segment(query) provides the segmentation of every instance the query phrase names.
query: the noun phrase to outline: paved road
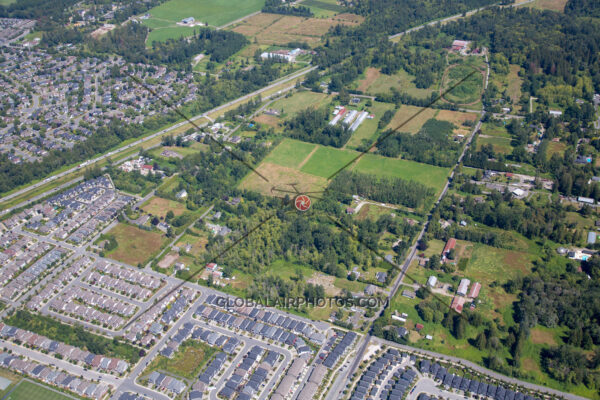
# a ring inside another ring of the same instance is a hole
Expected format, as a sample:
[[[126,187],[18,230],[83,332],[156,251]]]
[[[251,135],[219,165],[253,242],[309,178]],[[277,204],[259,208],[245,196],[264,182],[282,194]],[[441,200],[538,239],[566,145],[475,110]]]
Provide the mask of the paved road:
[[[178,123],[148,136],[144,137],[124,146],[97,157],[87,162],[47,178],[39,182],[0,198],[1,203],[40,187],[67,175],[94,164],[121,152],[138,146],[147,141],[188,124],[187,120]],[[276,81],[258,90],[221,105],[203,113],[189,119],[194,122],[237,103],[247,100],[304,75],[318,68],[318,66],[314,66],[294,73]],[[28,202],[24,202],[14,207],[8,208],[0,212],[0,216],[16,208],[21,207]],[[65,187],[77,182],[82,177],[79,177],[61,186]],[[54,191],[48,191],[44,196],[48,194]]]

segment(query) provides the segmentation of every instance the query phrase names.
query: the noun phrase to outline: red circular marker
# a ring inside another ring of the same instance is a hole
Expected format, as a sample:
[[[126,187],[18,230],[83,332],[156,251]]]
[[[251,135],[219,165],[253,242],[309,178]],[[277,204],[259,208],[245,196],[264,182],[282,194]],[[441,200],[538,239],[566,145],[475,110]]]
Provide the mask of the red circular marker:
[[[297,210],[301,211],[305,211],[309,209],[311,205],[311,201],[309,197],[305,195],[298,195],[295,199],[294,203]]]

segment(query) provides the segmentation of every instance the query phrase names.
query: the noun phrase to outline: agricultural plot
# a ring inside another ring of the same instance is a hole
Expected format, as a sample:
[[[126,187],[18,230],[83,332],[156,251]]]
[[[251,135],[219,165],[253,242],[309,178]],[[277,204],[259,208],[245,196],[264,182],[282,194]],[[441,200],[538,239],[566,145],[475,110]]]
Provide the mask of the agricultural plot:
[[[525,5],[525,6],[542,10],[550,10],[558,12],[564,12],[564,10],[567,0],[534,0],[533,2]]]
[[[260,13],[244,20],[234,25],[231,30],[244,35],[249,38],[254,45],[248,46],[248,48],[252,47],[252,54],[244,54],[251,57],[254,51],[259,48],[263,50],[270,45],[286,45],[291,42],[305,42],[312,46],[318,45],[323,35],[332,27],[336,25],[357,25],[363,21],[363,17],[352,14],[343,14],[328,18],[307,18],[274,14],[268,14]]]
[[[263,0],[170,0],[156,7],[153,8],[148,12],[151,16],[147,23],[155,25],[160,21],[175,24],[185,18],[192,17],[198,22],[204,23],[213,26],[220,26],[229,23],[261,9],[264,4]]]
[[[436,85],[427,89],[417,88],[414,82],[415,77],[402,69],[392,75],[388,75],[381,73],[379,69],[370,67],[366,70],[362,79],[356,81],[354,89],[358,90],[371,95],[376,95],[382,93],[388,93],[392,87],[395,88],[402,93],[406,93],[417,98],[430,98],[431,94],[437,89]]]
[[[284,139],[256,169],[268,178],[270,182],[266,182],[254,173],[249,173],[240,184],[240,188],[257,191],[269,195],[273,186],[282,186],[291,183],[298,183],[298,191],[314,191],[323,190],[327,184],[326,179],[361,153],[351,150],[339,149],[301,142],[291,139]],[[434,189],[437,193],[442,189],[450,169],[404,160],[384,157],[372,154],[365,154],[359,161],[348,168],[359,172],[373,174],[378,176],[395,177],[419,182]],[[299,154],[288,155],[297,148]]]
[[[312,12],[317,18],[330,17],[340,13],[346,12],[349,9],[339,4],[337,0],[306,0],[302,2],[303,6],[309,7]]]
[[[457,127],[452,131],[456,135],[461,135],[465,136],[469,135],[472,130],[471,126],[474,125],[479,116],[475,113],[468,113],[455,111],[445,110],[441,110],[436,113],[435,117],[437,120],[446,121],[451,123]]]
[[[144,263],[151,259],[158,253],[165,242],[164,236],[156,232],[147,231],[131,225],[120,223],[108,232],[109,235],[113,235],[118,244],[117,248],[107,253],[108,257],[134,266],[140,263]]]

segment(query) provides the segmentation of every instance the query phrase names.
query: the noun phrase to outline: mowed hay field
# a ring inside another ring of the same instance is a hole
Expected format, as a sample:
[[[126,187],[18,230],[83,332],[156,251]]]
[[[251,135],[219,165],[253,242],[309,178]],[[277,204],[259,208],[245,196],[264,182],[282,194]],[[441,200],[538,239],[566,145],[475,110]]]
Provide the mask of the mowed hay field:
[[[355,150],[341,149],[306,143],[291,139],[284,139],[267,157],[256,169],[269,180],[269,183],[250,171],[240,185],[241,189],[255,190],[268,195],[275,195],[271,191],[272,187],[292,189],[288,185],[295,182],[299,191],[319,191],[325,189],[329,177],[361,154]],[[348,166],[349,170],[381,176],[394,177],[420,182],[438,192],[443,188],[449,169],[429,165],[401,159],[388,158],[372,154],[365,154],[356,162]]]
[[[338,25],[350,25],[352,26],[360,24],[365,18],[352,14],[343,14],[329,18],[310,18],[261,13],[248,18],[233,26],[231,30],[242,34],[248,37],[250,41],[259,45],[285,45],[290,42],[306,42],[313,47],[320,42],[322,36],[332,27]]]
[[[143,230],[135,226],[119,223],[107,233],[114,236],[118,244],[117,248],[107,254],[108,257],[134,266],[138,264],[147,261],[157,254],[165,241],[165,238],[160,233]]]
[[[236,20],[259,10],[264,6],[264,0],[170,0],[156,7],[152,8],[149,12],[152,19],[174,23],[178,22],[187,17],[194,17],[197,22],[207,23],[213,26],[220,26]]]

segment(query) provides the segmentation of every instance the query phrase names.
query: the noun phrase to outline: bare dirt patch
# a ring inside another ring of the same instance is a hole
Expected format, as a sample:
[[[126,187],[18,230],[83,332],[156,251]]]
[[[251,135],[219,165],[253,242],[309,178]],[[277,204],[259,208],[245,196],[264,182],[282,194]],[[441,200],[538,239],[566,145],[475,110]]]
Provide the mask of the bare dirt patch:
[[[179,255],[176,253],[168,253],[158,264],[158,266],[163,269],[167,269],[168,268],[178,259]]]

